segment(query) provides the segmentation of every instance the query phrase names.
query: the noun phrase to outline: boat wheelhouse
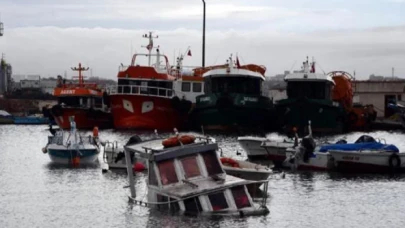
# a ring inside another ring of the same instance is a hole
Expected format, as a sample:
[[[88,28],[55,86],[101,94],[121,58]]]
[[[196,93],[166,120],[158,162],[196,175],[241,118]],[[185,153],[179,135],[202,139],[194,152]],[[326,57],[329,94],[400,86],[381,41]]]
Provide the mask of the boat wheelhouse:
[[[149,43],[146,47],[149,53],[143,54],[134,54],[130,66],[126,67],[122,65],[119,70],[118,77],[118,86],[110,87],[110,94],[113,118],[115,128],[122,129],[128,128],[143,129],[147,129],[170,130],[174,128],[183,128],[187,120],[188,113],[191,109],[196,97],[203,93],[203,85],[201,77],[186,76],[182,74],[182,57],[178,59],[176,68],[170,66],[167,56],[160,53],[159,47],[153,48],[153,38],[152,33],[143,35],[143,37],[149,39]],[[141,57],[147,57],[148,61],[147,65],[141,65]],[[152,65],[152,58],[156,60]],[[155,49],[156,53],[151,52]]]
[[[188,144],[182,142],[180,146],[166,147],[162,146],[166,140],[156,139],[125,147],[125,151],[129,158],[129,152],[138,153],[142,157],[148,160],[148,200],[147,205],[157,208],[169,208],[172,210],[187,213],[192,213],[230,215],[258,215],[267,214],[268,210],[265,204],[265,198],[261,204],[254,203],[246,185],[256,183],[265,183],[265,189],[266,193],[268,180],[262,181],[253,181],[245,180],[226,174],[222,167],[217,153],[218,145],[210,141],[209,138],[196,138],[195,141]],[[131,199],[137,202],[135,198],[135,191],[132,176],[132,167],[128,164],[128,169],[131,191]],[[178,136],[170,139],[171,140],[181,139],[183,137]]]
[[[197,97],[196,106],[194,117],[197,126],[202,126],[206,129],[217,130],[227,130],[235,128],[240,129],[255,129],[266,128],[270,126],[273,112],[273,105],[271,99],[265,96],[265,91],[263,87],[265,79],[264,73],[265,67],[252,64],[241,66],[237,58],[235,66],[231,56],[224,67],[219,67],[206,71],[203,75],[205,85],[204,90],[205,94]]]
[[[312,128],[314,133],[319,132],[328,132],[332,133],[342,132],[344,128],[345,115],[345,111],[341,104],[332,100],[333,88],[335,84],[334,80],[328,75],[315,72],[315,61],[309,64],[308,59],[303,63],[302,70],[291,73],[286,75],[284,80],[287,82],[287,99],[279,100],[276,105],[277,115],[279,119],[278,122],[282,126],[278,126],[290,133],[295,126],[301,134],[305,131],[308,121],[308,120],[312,120]]]
[[[54,94],[58,99],[58,104],[52,107],[50,111],[59,127],[63,129],[70,129],[70,122],[69,120],[70,116],[74,116],[77,128],[80,129],[91,129],[96,126],[99,128],[112,128],[112,117],[110,111],[107,93],[96,84],[94,83],[85,83],[83,74],[81,73],[90,69],[83,67],[79,62],[79,66],[71,69],[74,71],[78,71],[78,83],[66,83],[64,79],[60,76],[58,78],[58,82],[57,86],[54,90]]]

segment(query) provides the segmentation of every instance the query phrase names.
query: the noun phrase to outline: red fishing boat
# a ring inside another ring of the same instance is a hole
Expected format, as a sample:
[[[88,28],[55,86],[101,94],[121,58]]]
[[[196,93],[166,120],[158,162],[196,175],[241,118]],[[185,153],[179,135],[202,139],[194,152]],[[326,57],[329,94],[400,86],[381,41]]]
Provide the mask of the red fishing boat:
[[[191,110],[195,102],[196,96],[203,94],[203,78],[190,75],[186,76],[182,65],[183,55],[177,58],[177,66],[170,67],[167,56],[160,54],[159,47],[153,47],[153,39],[158,37],[153,37],[151,32],[142,36],[149,39],[149,43],[146,47],[149,53],[143,54],[137,54],[133,55],[131,63],[128,67],[121,66],[118,75],[118,85],[109,90],[114,127],[118,129],[173,130],[173,128],[182,128],[186,125],[188,114]],[[147,57],[148,65],[141,65],[136,61],[140,61],[140,57]],[[189,48],[186,55],[191,55]],[[155,61],[152,65],[152,56]],[[156,49],[156,53],[151,52]]]
[[[112,116],[109,109],[109,105],[108,96],[106,92],[99,88],[97,84],[84,83],[84,76],[82,75],[82,71],[86,71],[90,68],[83,67],[79,62],[79,67],[71,68],[74,71],[78,71],[79,77],[72,77],[78,79],[78,83],[66,83],[64,79],[60,76],[58,76],[58,82],[57,86],[54,90],[54,96],[58,97],[58,104],[52,107],[50,111],[56,123],[63,129],[70,129],[70,124],[69,117],[73,116],[76,123],[76,129],[91,129],[96,126],[99,128],[110,128],[113,126],[112,121]]]

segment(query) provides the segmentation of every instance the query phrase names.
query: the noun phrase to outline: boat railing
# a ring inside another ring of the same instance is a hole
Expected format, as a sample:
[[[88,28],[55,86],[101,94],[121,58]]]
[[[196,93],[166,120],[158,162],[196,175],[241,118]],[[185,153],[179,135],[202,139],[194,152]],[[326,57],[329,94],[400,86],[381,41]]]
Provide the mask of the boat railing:
[[[115,86],[112,86],[108,87],[108,93],[111,95],[121,94],[124,95],[143,95],[159,97],[163,97],[170,98],[174,96],[174,92],[173,89],[164,88],[158,87],[147,86],[137,85],[119,85]]]

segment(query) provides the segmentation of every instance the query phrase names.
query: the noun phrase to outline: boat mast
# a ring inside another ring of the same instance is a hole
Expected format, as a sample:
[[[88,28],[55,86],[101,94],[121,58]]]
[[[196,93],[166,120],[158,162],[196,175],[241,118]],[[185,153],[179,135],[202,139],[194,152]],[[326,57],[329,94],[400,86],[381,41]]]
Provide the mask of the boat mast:
[[[143,46],[141,47],[146,47],[148,50],[148,66],[151,66],[151,55],[153,47],[153,38],[158,38],[158,36],[152,36],[152,32],[150,30],[149,34],[145,34],[141,37],[146,38],[150,39],[149,40],[149,44],[147,46]]]
[[[84,84],[84,78],[82,74],[82,71],[88,71],[89,69],[89,67],[85,68],[86,67],[82,67],[81,63],[79,63],[79,67],[78,68],[76,67],[72,68],[74,67],[70,68],[73,70],[71,71],[77,71],[79,72],[78,81],[79,79],[79,84],[82,85]]]

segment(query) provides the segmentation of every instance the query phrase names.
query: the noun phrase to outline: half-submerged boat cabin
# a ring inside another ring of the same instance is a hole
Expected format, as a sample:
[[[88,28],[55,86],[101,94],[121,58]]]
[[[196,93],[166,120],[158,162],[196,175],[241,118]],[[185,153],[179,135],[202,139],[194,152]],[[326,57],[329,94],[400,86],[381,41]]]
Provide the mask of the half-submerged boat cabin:
[[[144,142],[134,145],[125,147],[126,150],[137,153],[148,160],[148,205],[153,207],[164,208],[170,208],[171,210],[194,214],[197,213],[208,213],[234,215],[261,215],[269,212],[265,204],[265,200],[260,204],[254,203],[246,185],[260,182],[244,180],[233,176],[226,175],[222,167],[217,153],[218,145],[209,141],[209,139],[201,138],[189,144],[181,144],[177,146],[166,148],[161,143],[165,140],[159,139]],[[266,180],[265,189],[268,182]]]

